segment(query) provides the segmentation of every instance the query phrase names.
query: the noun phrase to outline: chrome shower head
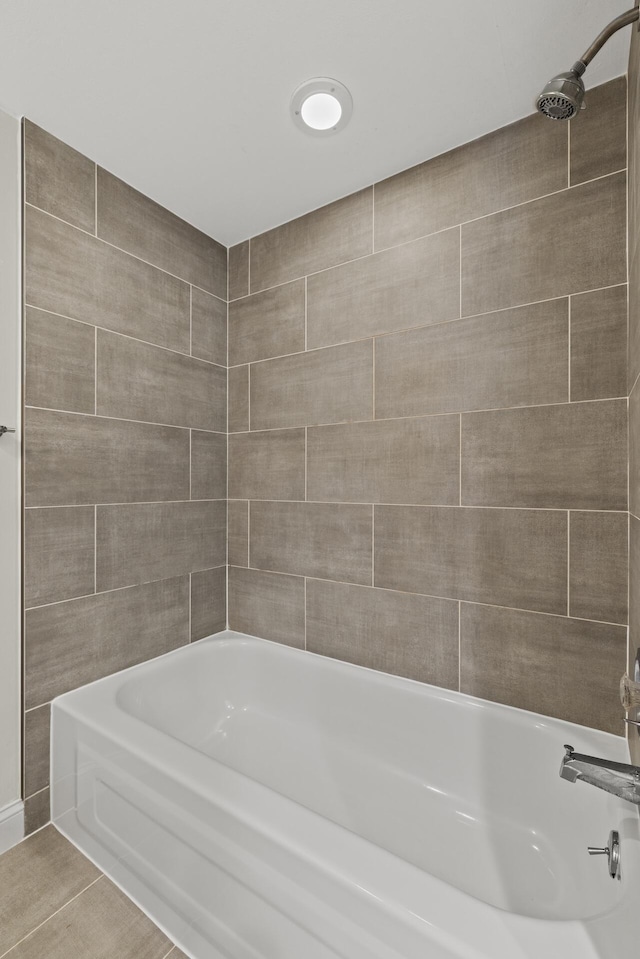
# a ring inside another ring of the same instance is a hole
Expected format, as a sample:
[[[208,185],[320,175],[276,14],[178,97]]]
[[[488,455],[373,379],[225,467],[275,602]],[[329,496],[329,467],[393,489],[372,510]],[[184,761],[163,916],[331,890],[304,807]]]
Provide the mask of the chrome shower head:
[[[584,106],[585,87],[580,75],[586,69],[580,62],[581,72],[576,71],[577,63],[570,71],[559,74],[548,82],[538,97],[536,103],[537,109],[544,115],[553,120],[571,120]]]
[[[590,63],[610,37],[624,27],[640,20],[640,8],[636,0],[636,5],[610,22],[568,72],[559,74],[548,82],[536,101],[536,107],[545,116],[554,120],[569,120],[576,116],[584,106],[585,87],[581,78]]]

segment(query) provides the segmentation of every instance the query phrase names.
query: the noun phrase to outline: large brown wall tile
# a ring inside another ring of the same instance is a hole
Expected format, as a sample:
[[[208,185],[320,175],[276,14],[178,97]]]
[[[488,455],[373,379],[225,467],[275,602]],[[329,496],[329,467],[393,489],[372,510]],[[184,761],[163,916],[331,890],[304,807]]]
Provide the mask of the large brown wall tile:
[[[229,404],[228,419],[228,428],[230,433],[234,432],[245,431],[249,429],[249,381],[250,369],[249,365],[228,369],[228,400]]]
[[[627,286],[623,285],[571,297],[571,401],[618,397],[626,395],[627,371]]]
[[[627,509],[627,485],[626,400],[605,401],[466,414],[462,418],[461,446],[462,464],[462,505],[499,506],[568,509]]]
[[[250,289],[254,292],[318,271],[372,252],[373,203],[372,188],[368,188],[251,239],[250,250]]]
[[[246,296],[249,292],[249,261],[250,241],[246,240],[228,249],[228,296],[229,300],[233,300],[242,296]]]
[[[626,165],[627,127],[626,77],[622,76],[594,88],[590,88],[585,98],[586,107],[571,125],[570,132],[570,176],[572,185],[624,169]]]
[[[104,240],[225,300],[227,296],[227,253],[224,247],[189,224],[98,166],[97,177],[97,234]]]
[[[26,506],[47,506],[186,499],[189,493],[189,431],[166,427],[42,410],[26,410],[25,447],[25,488]]]
[[[546,123],[537,115],[533,115],[375,185],[375,213],[376,249],[388,247],[563,189],[567,184],[567,145],[568,125]]]
[[[640,374],[640,241],[629,249],[629,322],[628,387],[630,391]],[[638,215],[638,232],[640,232],[640,209]],[[630,238],[634,235],[630,232]]]
[[[222,501],[208,502],[149,503],[129,506],[105,506],[97,508],[97,545],[96,578],[98,591],[113,589],[131,584],[163,579],[223,565],[226,561],[226,504]]]
[[[26,608],[60,601],[94,592],[95,533],[94,522],[94,508],[90,506],[44,509],[26,509],[24,516],[24,602]]]
[[[460,313],[460,236],[457,228],[316,274],[308,278],[308,301],[307,340],[309,349],[368,337],[401,329],[423,326],[457,318]]]
[[[29,406],[88,413],[95,413],[95,328],[81,323],[31,308],[27,308],[25,318],[25,403]]]
[[[561,299],[539,304],[382,337],[376,340],[375,362],[376,416],[381,418],[463,410],[484,409],[566,401],[568,397],[567,365],[568,335],[567,300]]]
[[[250,421],[252,429],[272,429],[348,421],[372,419],[373,357],[371,340],[354,343],[252,364],[250,376]]]
[[[629,519],[630,523],[629,538],[629,625],[628,658],[627,668],[629,676],[634,676],[634,668],[636,655],[640,652],[640,521],[632,514]],[[630,727],[629,734],[632,762],[640,764],[640,737],[636,732],[634,727]],[[628,718],[633,720],[640,721],[640,708],[629,711]]]
[[[362,584],[371,584],[372,536],[372,508],[368,506],[336,504],[253,502],[250,509],[250,565],[257,568]]]
[[[468,315],[617,284],[625,282],[626,177],[623,172],[463,225],[462,231],[462,315]],[[572,225],[567,236],[567,224]]]
[[[25,201],[77,227],[93,233],[95,229],[95,188],[96,168],[93,162],[25,118],[24,125],[24,149]]]
[[[24,740],[25,767],[24,774],[24,795],[27,797],[49,786],[50,756],[50,705],[46,704],[25,713]]]
[[[202,500],[225,499],[227,495],[227,436],[223,433],[204,432],[193,430],[191,434],[191,500]]]
[[[379,503],[437,504],[457,505],[459,501],[460,451],[460,424],[458,416],[435,416],[429,417],[316,427],[308,429],[307,498],[312,501]]]
[[[626,630],[620,627],[525,612],[464,604],[461,608],[461,688],[463,692],[615,733],[621,735],[623,714],[618,695],[619,680],[625,666]],[[566,678],[575,672],[576,663],[580,663],[580,682],[568,682]]]
[[[189,352],[189,285],[33,208],[25,207],[25,300],[28,305],[143,339],[165,347]]]
[[[312,580],[307,581],[307,649],[338,659],[448,688],[458,688],[458,603],[447,600],[371,588]]]
[[[226,372],[222,367],[100,330],[97,343],[97,412],[101,415],[216,431],[226,432]]]
[[[305,280],[302,279],[237,300],[229,305],[229,365],[234,366],[253,361],[299,352],[305,350],[305,313],[306,305]]]
[[[25,481],[26,506],[78,505],[100,503],[169,500],[188,498],[189,484],[189,435],[187,431],[166,427],[42,410],[26,410]]]
[[[375,550],[374,565],[376,586],[442,597],[565,614],[567,605],[567,518],[565,513],[534,510],[441,508],[396,506],[375,506]]]
[[[161,654],[188,642],[189,606],[189,580],[185,576],[34,609],[27,612],[25,624],[25,696],[27,709],[40,705],[67,691],[139,662]]]
[[[304,578],[250,569],[234,568],[232,565],[229,569],[229,590],[230,628],[246,633],[300,648],[305,646],[305,613]]]
[[[226,629],[226,587],[227,571],[225,565],[214,569],[199,571],[191,574],[191,630],[190,637],[192,642]]]
[[[629,430],[629,509],[631,513],[640,519],[640,380],[632,390],[629,397],[629,405],[628,412],[629,422],[628,426]]]
[[[233,434],[229,436],[229,497],[235,499],[305,500],[305,429],[286,430],[273,430],[262,432]]]
[[[191,288],[191,352],[193,356],[223,366],[227,366],[227,305],[224,301],[201,290],[196,287]]]
[[[228,562],[230,566],[248,567],[248,541],[249,501],[238,501],[230,500],[228,504]]]
[[[569,603],[569,614],[575,617],[623,624],[627,623],[628,607],[627,601],[628,581],[628,516],[626,512],[584,512],[572,511],[570,515]]]

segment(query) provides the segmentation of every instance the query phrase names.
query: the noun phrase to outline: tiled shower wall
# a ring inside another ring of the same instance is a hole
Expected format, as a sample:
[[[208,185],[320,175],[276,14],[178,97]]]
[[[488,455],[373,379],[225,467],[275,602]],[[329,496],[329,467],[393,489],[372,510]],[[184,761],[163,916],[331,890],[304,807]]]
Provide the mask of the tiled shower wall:
[[[629,265],[629,368],[628,372],[629,408],[629,509],[630,514],[629,671],[632,677],[636,652],[640,647],[640,180],[640,37],[637,29],[633,27],[629,63],[629,180],[628,213],[629,237],[628,245]],[[629,742],[633,761],[640,764],[640,731],[629,727]],[[629,713],[629,718],[640,721],[640,709]]]
[[[587,111],[569,126],[533,116],[232,248],[229,260],[229,626],[306,649],[623,734],[617,687],[626,662],[627,584],[627,451],[626,82],[623,77],[589,92]]]
[[[25,125],[25,710],[24,796],[27,833],[48,820],[49,702],[60,693],[223,628],[226,624],[226,342],[227,250],[29,122]]]

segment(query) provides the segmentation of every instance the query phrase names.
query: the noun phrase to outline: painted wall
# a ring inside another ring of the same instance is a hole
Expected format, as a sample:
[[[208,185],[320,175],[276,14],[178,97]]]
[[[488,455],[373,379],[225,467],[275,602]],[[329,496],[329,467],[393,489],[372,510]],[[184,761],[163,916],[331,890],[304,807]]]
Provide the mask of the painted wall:
[[[49,819],[49,701],[63,692],[223,628],[226,623],[226,342],[227,250],[28,121],[25,125],[25,688],[25,826],[27,833]]]
[[[0,296],[0,424],[17,429],[17,434],[7,434],[0,439],[0,758],[0,822],[4,809],[21,798],[20,749],[20,614],[20,531],[21,523],[20,500],[20,383],[21,351],[20,295],[20,189],[21,177],[20,154],[20,124],[14,118],[0,112]],[[3,830],[0,826],[0,849]]]
[[[618,684],[626,662],[627,584],[627,453],[626,80],[621,78],[588,92],[588,110],[569,126],[533,116],[230,249],[229,268],[229,620],[232,627],[324,654],[623,734]]]

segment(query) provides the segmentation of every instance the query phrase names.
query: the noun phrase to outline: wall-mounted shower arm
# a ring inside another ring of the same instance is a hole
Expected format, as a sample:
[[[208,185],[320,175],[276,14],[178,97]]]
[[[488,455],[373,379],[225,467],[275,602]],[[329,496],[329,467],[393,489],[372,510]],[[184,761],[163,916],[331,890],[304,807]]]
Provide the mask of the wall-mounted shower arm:
[[[577,72],[577,66],[581,64],[583,69],[578,73],[581,75],[606,42],[619,30],[631,24],[639,19],[640,15],[640,7],[637,6],[621,14],[613,20],[605,27],[583,55],[572,68]]]
[[[580,58],[568,72],[559,74],[550,80],[536,100],[536,107],[544,115],[553,120],[569,120],[578,115],[579,111],[584,108],[585,89],[582,77],[587,67],[610,37],[624,27],[640,19],[640,7],[636,5],[631,9],[621,14],[609,23]]]

